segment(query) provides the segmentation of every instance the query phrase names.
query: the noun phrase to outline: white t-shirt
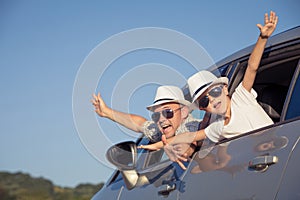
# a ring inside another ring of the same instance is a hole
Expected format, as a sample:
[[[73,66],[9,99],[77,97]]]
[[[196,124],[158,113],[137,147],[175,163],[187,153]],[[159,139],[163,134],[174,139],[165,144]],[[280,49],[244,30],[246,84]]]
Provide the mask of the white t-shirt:
[[[226,138],[230,138],[238,135],[244,133],[266,126],[273,124],[272,120],[258,103],[256,99],[257,94],[253,88],[250,93],[242,86],[241,82],[233,94],[231,100],[231,116],[230,120],[228,124],[224,126],[224,118],[221,116],[216,116],[211,119],[211,123],[205,130],[205,134],[210,140],[214,142],[218,142],[222,137]]]

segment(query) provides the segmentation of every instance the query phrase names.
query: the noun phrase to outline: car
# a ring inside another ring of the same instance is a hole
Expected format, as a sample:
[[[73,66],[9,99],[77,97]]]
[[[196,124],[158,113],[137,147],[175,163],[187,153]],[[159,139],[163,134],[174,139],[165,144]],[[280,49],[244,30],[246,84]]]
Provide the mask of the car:
[[[137,145],[148,144],[148,138],[139,138],[136,142],[130,141],[120,143],[112,146],[107,152],[107,159],[117,167],[115,171],[102,189],[95,194],[92,199],[96,200],[113,199],[173,199],[287,199],[300,199],[300,175],[299,171],[300,167],[300,81],[300,26],[299,26],[273,36],[269,39],[263,55],[253,88],[258,92],[257,100],[275,123],[271,125],[228,139],[223,140],[213,145],[203,145],[194,153],[189,162],[185,162],[186,170],[181,169],[177,163],[171,162],[162,150],[156,151],[149,151],[137,148]],[[242,80],[253,45],[232,54],[207,69],[217,76],[227,76],[229,80],[229,90],[231,94]],[[188,88],[184,85],[183,90],[186,98],[190,99]]]

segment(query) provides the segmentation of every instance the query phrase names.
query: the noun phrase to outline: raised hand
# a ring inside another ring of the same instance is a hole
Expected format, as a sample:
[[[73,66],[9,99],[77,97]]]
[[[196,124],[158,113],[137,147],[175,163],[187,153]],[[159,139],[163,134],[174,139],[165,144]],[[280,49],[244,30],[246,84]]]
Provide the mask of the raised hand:
[[[107,106],[103,100],[99,92],[96,96],[96,94],[93,94],[93,99],[91,101],[95,108],[95,112],[100,116],[102,117],[106,117],[106,115],[105,111],[108,107]]]
[[[264,26],[260,24],[257,24],[257,26],[260,30],[261,34],[260,34],[262,38],[267,38],[271,36],[271,35],[274,31],[276,27],[278,21],[278,17],[275,12],[271,11],[270,14],[270,16],[269,17],[267,12],[265,15],[264,22]]]

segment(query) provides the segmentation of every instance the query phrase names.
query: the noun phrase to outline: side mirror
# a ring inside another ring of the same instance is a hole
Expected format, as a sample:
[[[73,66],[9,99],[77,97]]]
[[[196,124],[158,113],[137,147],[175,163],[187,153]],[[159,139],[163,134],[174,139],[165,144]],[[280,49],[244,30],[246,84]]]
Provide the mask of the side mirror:
[[[120,170],[122,171],[125,170],[132,170],[136,168],[137,150],[136,144],[134,142],[130,141],[128,142],[124,142],[114,145],[107,150],[106,156],[109,162],[110,162],[114,165]]]
[[[120,171],[123,177],[123,179],[127,189],[130,190],[132,189],[141,183],[144,183],[149,181],[144,177],[140,177],[136,170],[135,171],[136,166],[137,156],[137,148],[135,143],[131,141],[128,142],[124,142],[114,145],[107,150],[106,156],[109,162],[110,162],[117,167]]]

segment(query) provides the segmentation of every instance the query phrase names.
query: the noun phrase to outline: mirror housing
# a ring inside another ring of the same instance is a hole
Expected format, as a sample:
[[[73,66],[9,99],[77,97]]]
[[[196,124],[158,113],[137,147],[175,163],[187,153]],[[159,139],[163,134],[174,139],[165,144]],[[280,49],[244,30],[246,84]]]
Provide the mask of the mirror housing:
[[[107,150],[106,155],[107,158],[109,162],[110,162],[114,165],[120,170],[122,171],[125,170],[132,170],[136,168],[137,152],[137,148],[135,143],[131,141],[127,141],[129,142],[122,142],[114,145]]]
[[[115,145],[114,145],[107,150],[106,155],[107,158],[109,162],[110,162],[117,167],[120,171],[123,177],[124,182],[128,190],[132,189],[141,181],[139,175],[136,171],[137,152],[137,148],[135,143],[131,141],[127,141],[129,142],[122,142]]]

